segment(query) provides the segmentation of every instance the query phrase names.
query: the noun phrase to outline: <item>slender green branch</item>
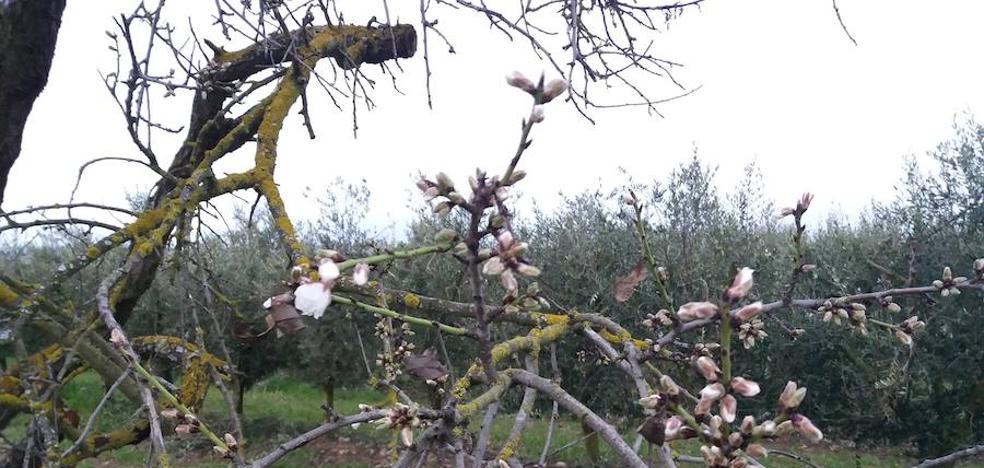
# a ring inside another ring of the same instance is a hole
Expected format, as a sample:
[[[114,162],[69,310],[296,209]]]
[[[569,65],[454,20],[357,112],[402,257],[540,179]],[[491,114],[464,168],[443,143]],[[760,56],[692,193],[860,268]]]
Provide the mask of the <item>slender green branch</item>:
[[[344,271],[360,263],[375,264],[382,263],[396,259],[408,259],[429,254],[446,252],[452,248],[454,244],[450,242],[446,242],[433,245],[407,250],[391,252],[362,258],[346,260],[337,264],[340,271]]]
[[[404,314],[388,309],[356,301],[346,297],[336,295],[332,295],[332,302],[337,303],[351,305],[368,312],[403,321],[409,323],[429,327],[437,327],[442,332],[455,335],[464,336],[472,336],[471,332],[463,328],[451,326],[434,321]]]

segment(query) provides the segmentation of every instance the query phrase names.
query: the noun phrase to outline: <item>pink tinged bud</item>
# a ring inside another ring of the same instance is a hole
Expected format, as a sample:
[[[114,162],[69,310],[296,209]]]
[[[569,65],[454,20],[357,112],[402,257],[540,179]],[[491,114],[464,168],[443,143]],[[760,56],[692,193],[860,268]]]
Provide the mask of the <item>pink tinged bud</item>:
[[[708,319],[714,316],[718,313],[718,307],[712,303],[708,302],[692,302],[684,304],[677,312],[677,315],[680,320],[685,322],[700,319]]]
[[[419,179],[416,183],[416,185],[422,192],[428,190],[426,189],[430,188],[430,183],[428,182],[424,179]]]
[[[754,270],[746,267],[739,270],[732,283],[725,293],[725,298],[730,301],[736,301],[744,298],[751,289],[753,285],[753,276]]]
[[[500,282],[503,288],[512,293],[518,290],[518,283],[515,277],[510,270],[508,270],[503,272],[500,276]]]
[[[779,403],[782,407],[790,409],[795,408],[802,402],[805,397],[807,389],[804,387],[799,389],[794,381],[789,381],[781,394],[779,398]]]
[[[902,330],[895,330],[895,336],[905,345],[911,347],[913,343],[912,336]]]
[[[709,399],[713,401],[721,398],[725,394],[725,390],[724,386],[720,383],[715,382],[707,385],[700,391],[701,399]]]
[[[748,435],[752,434],[752,432],[755,426],[755,418],[750,415],[744,417],[741,424],[740,429],[743,434]]]
[[[324,312],[331,302],[331,291],[322,283],[316,282],[314,283],[307,283],[300,286],[294,291],[294,306],[297,310],[301,311],[302,315],[311,316],[317,319],[323,316]]]
[[[496,198],[501,201],[504,201],[508,199],[510,190],[508,186],[503,186],[496,189],[495,192]]]
[[[524,75],[518,71],[514,71],[506,76],[506,82],[510,85],[531,94],[536,93],[536,85]]]
[[[185,424],[181,424],[176,426],[174,430],[176,434],[182,435],[187,434],[189,434],[193,432],[192,426]]]
[[[661,396],[658,394],[653,394],[646,397],[639,399],[639,403],[643,408],[650,409],[655,409],[659,407],[661,400]]]
[[[792,434],[795,430],[790,420],[788,420],[781,423],[777,426],[772,421],[768,421],[772,424],[771,430],[772,429],[771,433],[778,436],[782,436]],[[764,435],[770,435],[770,433],[763,430]]]
[[[434,186],[424,189],[424,201],[430,201],[437,197],[440,193],[438,187]]]
[[[763,305],[760,301],[745,306],[737,310],[731,312],[732,317],[740,321],[747,321],[753,318],[763,311]]]
[[[663,375],[660,379],[660,383],[664,392],[671,396],[675,396],[679,394],[680,390],[679,386],[675,382],[669,375]]]
[[[810,206],[814,197],[813,193],[807,192],[800,197],[796,208],[802,212],[805,212]]]
[[[733,447],[738,447],[743,443],[743,438],[741,434],[737,432],[732,432],[728,437],[728,443]]]
[[[697,369],[707,381],[717,381],[717,375],[720,371],[720,369],[716,363],[710,358],[706,356],[702,356],[696,360]]]
[[[487,275],[498,275],[502,274],[505,269],[505,266],[500,257],[496,256],[489,259],[483,265],[483,273]]]
[[[235,437],[228,433],[224,433],[223,439],[227,446],[228,446],[233,449],[238,446],[238,442],[235,438]]]
[[[173,408],[169,408],[171,409],[166,409],[161,411],[160,413],[161,417],[165,418],[166,419],[176,419],[178,416],[178,411]]]
[[[542,122],[545,118],[545,114],[544,109],[542,105],[535,105],[531,113],[529,118],[532,123],[538,123]]]
[[[750,444],[745,448],[745,452],[750,456],[757,458],[764,458],[768,456],[768,451],[763,445],[759,444]]]
[[[704,415],[708,414],[712,405],[714,401],[709,399],[701,398],[698,402],[693,412],[695,416]]]
[[[730,384],[731,388],[740,395],[746,397],[753,397],[760,393],[760,386],[756,382],[740,377],[734,377]]]
[[[516,271],[520,274],[527,277],[536,277],[541,273],[540,269],[534,266],[525,263],[521,263],[516,267]]]
[[[497,240],[502,249],[507,249],[512,246],[515,241],[513,234],[509,230],[504,230],[497,236]]]
[[[568,89],[568,81],[561,79],[554,79],[547,83],[544,88],[544,102],[550,102]]]
[[[749,465],[745,458],[738,457],[733,459],[728,463],[727,468],[745,468]]]
[[[779,212],[779,216],[782,217],[788,216],[794,214],[796,210],[794,208],[784,207]]]
[[[791,418],[792,425],[798,432],[808,440],[814,443],[820,442],[823,438],[822,432],[805,416],[798,414],[794,414]]]
[[[677,416],[672,416],[665,421],[664,432],[665,438],[669,440],[676,438],[680,433],[681,429],[683,426],[683,421]]]
[[[326,283],[339,277],[340,276],[340,272],[336,264],[330,259],[323,259],[318,269],[319,276],[321,281]]]
[[[354,269],[352,279],[355,284],[360,285],[365,285],[368,281],[370,267],[367,263],[362,262],[356,265]]]
[[[404,446],[410,447],[413,443],[413,435],[412,428],[408,426],[401,428],[400,435],[400,439]]]
[[[735,421],[737,409],[737,400],[730,394],[725,396],[721,399],[720,406],[720,415],[727,423],[731,423]]]

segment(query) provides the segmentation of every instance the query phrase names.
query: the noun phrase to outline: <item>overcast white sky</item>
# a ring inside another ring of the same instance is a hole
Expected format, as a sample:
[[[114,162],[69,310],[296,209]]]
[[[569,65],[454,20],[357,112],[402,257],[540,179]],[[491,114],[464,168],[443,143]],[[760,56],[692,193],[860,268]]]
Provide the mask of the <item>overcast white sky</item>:
[[[955,114],[984,110],[984,64],[980,59],[984,35],[984,2],[950,1],[923,2],[895,0],[839,0],[841,14],[860,46],[854,47],[841,31],[828,0],[708,0],[700,10],[691,10],[656,39],[662,57],[686,64],[677,77],[700,92],[662,107],[665,119],[648,116],[642,109],[594,110],[595,126],[587,122],[569,105],[554,102],[547,107],[547,120],[534,130],[534,143],[521,165],[530,173],[522,192],[549,209],[561,200],[559,192],[571,193],[604,185],[607,189],[624,181],[617,168],[624,167],[637,180],[660,178],[689,157],[696,145],[703,160],[719,166],[723,190],[747,162],[757,160],[767,179],[767,193],[782,204],[806,189],[815,192],[819,209],[855,212],[873,199],[889,199],[901,174],[903,155],[922,154],[950,135]],[[384,76],[374,96],[379,108],[370,113],[360,112],[360,136],[352,138],[350,111],[338,111],[321,99],[313,104],[317,139],[309,141],[298,117],[293,117],[283,137],[277,175],[292,215],[300,219],[316,215],[316,206],[302,195],[307,188],[320,193],[338,176],[354,181],[365,179],[373,192],[371,221],[382,224],[405,218],[412,173],[444,171],[463,182],[476,166],[499,172],[514,151],[520,119],[528,110],[528,98],[503,84],[503,76],[515,68],[533,76],[546,68],[523,44],[510,44],[476,15],[442,11],[437,17],[459,53],[450,56],[437,47],[433,62],[434,110],[428,110],[423,89],[423,63],[419,56],[404,62],[399,84],[405,95],[395,93]],[[126,2],[71,2],[67,5],[49,84],[36,103],[6,195],[5,209],[67,200],[79,166],[95,156],[140,157],[124,130],[122,118],[101,82],[96,69],[111,70],[113,61],[104,33]],[[122,205],[125,192],[146,189],[155,178],[148,170],[109,162],[91,168],[76,199]],[[179,98],[161,106],[158,115],[175,126],[186,123],[186,101]],[[174,0],[170,9],[208,16],[211,2]],[[415,2],[390,1],[395,17],[417,23]],[[365,1],[345,19],[362,24],[382,3]],[[231,171],[246,167],[253,158],[245,153],[219,167]],[[156,150],[162,155],[174,154],[176,140],[160,139]],[[216,42],[220,34],[199,31]]]

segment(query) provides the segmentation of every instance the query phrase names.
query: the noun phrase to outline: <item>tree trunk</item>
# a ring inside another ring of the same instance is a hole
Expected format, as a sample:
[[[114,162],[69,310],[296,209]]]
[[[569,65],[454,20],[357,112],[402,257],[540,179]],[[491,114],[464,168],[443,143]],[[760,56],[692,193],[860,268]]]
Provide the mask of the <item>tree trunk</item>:
[[[25,124],[34,102],[46,84],[51,65],[62,14],[66,0],[0,0],[0,208],[3,202],[3,196],[9,172],[20,151]]]

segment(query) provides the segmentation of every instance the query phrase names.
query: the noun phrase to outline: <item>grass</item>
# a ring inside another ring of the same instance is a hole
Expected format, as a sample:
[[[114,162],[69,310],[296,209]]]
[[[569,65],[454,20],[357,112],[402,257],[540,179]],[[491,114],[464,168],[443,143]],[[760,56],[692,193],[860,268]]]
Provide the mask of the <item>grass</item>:
[[[262,382],[248,392],[244,404],[246,419],[244,423],[249,455],[256,455],[322,422],[323,393],[316,387],[278,374]],[[914,460],[887,451],[859,451],[826,444],[814,447],[787,444],[775,448],[800,454],[819,466],[831,468],[894,467],[910,466]],[[395,443],[395,435],[368,423],[357,430],[347,429],[287,456],[277,466],[325,466],[323,460],[324,451],[344,443],[363,448],[370,446],[385,447]],[[79,409],[83,423],[102,396],[102,383],[95,374],[87,373],[78,377],[63,389],[62,396],[71,407]],[[209,444],[201,438],[193,437],[189,439],[169,439],[169,450],[178,466],[222,467],[227,465],[211,455]],[[537,459],[544,444],[549,423],[549,413],[532,418],[523,433],[519,453],[523,459]],[[141,466],[145,465],[146,447],[127,447],[83,463],[82,467],[116,467]],[[345,389],[336,392],[335,410],[344,415],[356,412],[360,403],[374,404],[382,401],[384,395],[369,389]],[[134,416],[136,409],[121,396],[114,396],[99,417],[95,428],[105,430],[128,420]],[[219,432],[228,429],[225,402],[217,391],[209,393],[200,417]],[[562,416],[554,431],[551,451],[583,438],[579,422]],[[583,466],[588,458],[584,442],[575,444],[549,457],[553,461],[562,461],[571,466]],[[501,443],[508,435],[513,421],[508,414],[495,419],[492,431],[493,439]],[[9,440],[16,440],[23,435],[28,418],[21,414],[2,434]],[[694,455],[699,453],[699,444],[691,440],[672,443],[672,448],[680,453]],[[347,468],[372,466],[358,454],[330,465]],[[800,462],[772,455],[767,461],[769,467],[803,467]],[[600,453],[607,466],[617,466],[603,440],[600,444]],[[624,422],[622,432],[627,434],[635,422]],[[960,466],[984,467],[984,463],[972,462]],[[477,431],[479,421],[473,421],[469,429]],[[64,440],[62,450],[70,443]]]

